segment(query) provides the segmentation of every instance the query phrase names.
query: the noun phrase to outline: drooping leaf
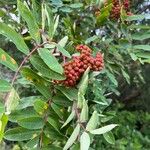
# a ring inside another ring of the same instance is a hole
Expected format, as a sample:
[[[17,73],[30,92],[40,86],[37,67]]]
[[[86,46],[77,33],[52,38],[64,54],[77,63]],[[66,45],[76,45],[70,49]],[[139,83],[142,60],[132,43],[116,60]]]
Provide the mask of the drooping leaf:
[[[115,144],[115,139],[113,133],[110,131],[104,134],[103,135],[103,136],[107,142],[111,144]]]
[[[6,140],[15,141],[22,141],[29,140],[38,135],[39,135],[40,131],[41,130],[30,130],[20,127],[15,127],[17,128],[13,128],[11,129],[6,131],[4,137]]]
[[[18,94],[13,87],[10,92],[7,94],[5,106],[6,106],[6,110],[7,114],[10,114],[13,109],[14,111],[19,103],[20,99]]]
[[[112,124],[105,126],[91,131],[89,132],[92,134],[102,134],[106,133],[110,131],[117,126],[119,125],[116,124]]]
[[[72,144],[74,143],[78,136],[80,131],[80,126],[78,123],[74,130],[67,142],[64,147],[63,150],[65,150],[69,149]]]
[[[65,127],[75,116],[75,111],[73,110],[65,122],[61,128]]]
[[[48,67],[39,56],[35,55],[31,57],[30,60],[33,66],[44,76],[51,79],[58,80],[65,80],[65,76],[60,74],[56,72],[55,72]]]
[[[22,127],[28,129],[39,129],[43,128],[44,124],[44,120],[42,118],[38,117],[32,117],[28,118],[24,118],[17,121],[18,124]]]
[[[7,92],[11,90],[11,87],[10,83],[9,83],[5,80],[1,80],[0,78],[0,92]]]
[[[40,40],[40,35],[39,28],[37,24],[36,20],[33,15],[31,11],[19,0],[17,0],[17,3],[18,9],[21,15],[26,22],[28,26],[30,33],[30,34],[34,40],[38,43],[40,43],[41,39]]]
[[[90,137],[88,133],[84,132],[83,133],[80,138],[80,150],[89,150],[90,144]]]
[[[39,54],[43,60],[47,65],[50,69],[58,73],[63,74],[63,69],[61,65],[59,64],[57,59],[52,55],[48,49],[44,48],[41,48],[38,50]]]
[[[18,67],[18,66],[15,60],[11,57],[3,50],[0,48],[0,63],[4,65],[14,71],[16,71]]]
[[[86,130],[89,131],[94,130],[97,126],[99,121],[99,117],[97,111],[94,111],[88,123],[87,122]]]
[[[4,23],[1,23],[0,21],[0,34],[4,35],[5,36],[11,40],[16,46],[18,50],[19,50],[25,54],[28,54],[29,52],[29,50],[23,39],[21,35],[19,34],[14,30],[10,27],[8,26]]]

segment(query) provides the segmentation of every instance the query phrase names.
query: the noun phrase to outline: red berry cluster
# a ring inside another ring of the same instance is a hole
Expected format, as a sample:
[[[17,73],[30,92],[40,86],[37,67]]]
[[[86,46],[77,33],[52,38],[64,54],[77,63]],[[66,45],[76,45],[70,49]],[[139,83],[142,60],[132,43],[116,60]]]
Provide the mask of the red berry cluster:
[[[99,52],[97,53],[95,58],[91,55],[92,51],[88,46],[84,45],[78,45],[76,48],[76,50],[80,52],[80,56],[74,56],[72,60],[68,62],[67,62],[63,65],[64,71],[64,73],[66,77],[66,79],[61,81],[56,81],[54,82],[59,83],[69,87],[70,86],[75,86],[84,72],[89,66],[91,70],[96,71],[100,71],[104,66],[103,57],[101,53]]]
[[[110,18],[114,20],[118,20],[120,17],[120,13],[122,5],[125,11],[126,11],[127,15],[132,13],[129,12],[130,3],[129,5],[129,0],[123,0],[122,4],[121,2],[120,4],[119,0],[113,0],[112,2],[113,4],[112,9],[110,14]]]

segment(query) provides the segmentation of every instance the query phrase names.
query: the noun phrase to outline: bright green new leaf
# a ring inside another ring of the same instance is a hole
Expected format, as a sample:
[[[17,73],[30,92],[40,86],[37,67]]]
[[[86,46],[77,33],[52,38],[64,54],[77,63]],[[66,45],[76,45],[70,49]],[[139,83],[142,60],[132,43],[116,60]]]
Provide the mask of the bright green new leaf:
[[[6,104],[5,102],[6,109],[6,111],[9,115],[13,109],[14,111],[19,103],[20,99],[18,94],[13,87],[10,92],[8,94],[6,98]]]
[[[42,100],[39,99],[35,101],[34,104],[34,108],[37,113],[41,115],[43,115],[46,109],[47,111],[48,107],[48,104]]]
[[[80,150],[89,150],[90,144],[90,137],[88,133],[87,132],[83,132],[83,133],[80,138]]]
[[[40,36],[40,32],[38,31],[40,31],[35,18],[34,17],[31,11],[19,0],[17,0],[18,4],[17,2],[18,9],[21,15],[26,22],[28,26],[30,33],[30,34],[34,40],[38,43],[40,43],[41,39]]]
[[[35,55],[31,57],[30,60],[32,65],[45,77],[56,80],[65,80],[65,76],[58,73],[50,69],[39,56]]]
[[[7,92],[11,90],[11,86],[10,83],[6,82],[8,81],[2,80],[0,78],[0,92]]]
[[[106,126],[90,131],[91,134],[99,134],[97,135],[102,134],[109,132],[110,131],[117,126],[119,125],[115,124],[111,124]]]
[[[103,136],[107,142],[111,144],[115,144],[115,139],[113,134],[110,130],[109,132],[103,134]]]
[[[2,140],[4,135],[4,131],[8,121],[8,116],[4,114],[3,114],[0,119],[0,143]]]
[[[29,140],[35,137],[40,134],[41,131],[39,130],[29,130],[21,127],[17,127],[6,131],[4,137],[6,140],[15,141],[22,141]]]
[[[75,111],[73,109],[71,113],[61,128],[65,127],[75,116]]]
[[[80,116],[80,121],[82,122],[86,122],[88,119],[88,114],[89,112],[88,111],[89,107],[88,109],[87,101],[85,101],[83,102],[83,106]]]
[[[19,50],[25,54],[28,54],[29,52],[29,50],[23,39],[21,35],[19,34],[14,30],[10,27],[8,26],[4,23],[1,23],[0,21],[0,34],[4,35],[5,36],[11,40],[16,46],[18,50]]]
[[[78,136],[80,131],[80,126],[78,123],[74,130],[67,142],[64,147],[63,150],[65,150],[69,149],[72,144],[74,143]]]
[[[88,123],[87,124],[86,129],[87,131],[91,131],[95,129],[97,126],[99,121],[99,117],[97,111],[94,111]]]
[[[27,118],[24,118],[17,121],[18,124],[22,127],[28,129],[39,129],[43,128],[44,124],[44,120],[42,118],[38,117],[31,117]]]
[[[62,66],[61,66],[56,58],[52,55],[48,49],[44,48],[40,48],[39,50],[38,48],[38,52],[40,56],[49,68],[54,71],[58,73],[63,74],[63,70]]]

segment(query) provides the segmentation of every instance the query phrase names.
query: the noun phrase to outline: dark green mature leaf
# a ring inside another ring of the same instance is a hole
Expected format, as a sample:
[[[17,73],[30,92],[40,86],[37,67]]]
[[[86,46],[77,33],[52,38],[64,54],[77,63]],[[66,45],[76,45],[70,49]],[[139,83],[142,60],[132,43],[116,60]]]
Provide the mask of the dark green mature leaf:
[[[16,45],[17,49],[24,53],[24,54],[28,54],[29,52],[29,50],[23,39],[21,35],[19,34],[14,30],[8,26],[4,23],[1,23],[0,21],[0,34],[1,34],[7,37],[8,38]]]
[[[77,94],[78,96],[77,92],[78,94],[78,90],[74,88],[58,87],[55,87],[62,92],[68,99],[72,101],[77,99],[78,98]]]
[[[6,92],[10,91],[12,87],[11,87],[10,83],[6,82],[8,81],[2,80],[0,78],[0,92]]]
[[[34,137],[38,136],[40,134],[40,130],[29,130],[21,127],[17,127],[6,131],[5,134],[4,138],[7,140],[14,141],[23,141],[32,139]]]
[[[43,128],[44,124],[44,120],[42,118],[38,117],[32,117],[28,118],[24,118],[17,121],[18,124],[22,127],[28,129],[39,129]]]
[[[0,48],[0,63],[4,65],[14,71],[16,71],[18,67],[18,66],[15,60],[11,57],[3,50]]]
[[[37,89],[43,96],[47,98],[47,99],[51,97],[51,95],[49,91],[49,86],[48,88],[46,80],[42,78],[42,77],[37,74],[32,70],[26,67],[22,68],[21,72],[24,77],[28,80],[34,84]]]
[[[20,101],[16,109],[18,110],[23,109],[28,107],[33,106],[34,102],[40,99],[42,97],[38,96],[32,96],[28,97],[25,97],[21,99],[20,100]]]
[[[73,143],[74,143],[78,136],[80,131],[80,126],[78,123],[74,130],[67,142],[64,147],[63,150],[66,150],[70,148]]]
[[[59,106],[54,103],[53,104],[52,102],[51,107],[58,116],[62,119],[63,117],[63,112],[61,111],[62,109],[63,108]]]
[[[117,126],[119,125],[115,124],[109,124],[111,125],[107,125],[103,127],[90,131],[91,134],[102,134],[106,133],[110,131]]]
[[[38,145],[40,136],[36,136],[36,137],[32,139],[25,144],[25,147],[29,148],[28,149],[38,150]],[[33,149],[33,148],[34,148],[35,149]]]
[[[80,138],[80,150],[89,150],[90,144],[90,137],[88,133],[87,132],[83,132],[83,133]]]
[[[103,135],[103,136],[107,142],[111,144],[115,144],[115,139],[113,133],[110,131],[104,134]]]
[[[17,123],[17,121],[24,118],[25,119],[26,118],[39,117],[39,115],[32,109],[34,108],[29,107],[31,108],[27,108],[22,110],[16,110],[12,112],[9,116],[9,121]]]
[[[33,39],[35,39],[37,43],[40,43],[41,39],[40,40],[40,35],[39,28],[35,19],[33,15],[29,9],[19,0],[17,0],[18,3],[17,4],[19,11],[21,15],[26,22],[28,26],[30,33]]]
[[[58,121],[57,119],[57,121],[51,117],[48,117],[48,120],[47,120],[50,125],[57,131],[59,132],[60,125]]]
[[[55,72],[48,67],[39,56],[35,55],[31,57],[30,60],[33,66],[44,76],[51,79],[58,80],[65,80],[65,76],[60,74],[56,72]]]
[[[150,51],[150,45],[134,45],[133,48],[135,49],[139,49],[147,51]]]
[[[47,65],[50,69],[58,73],[63,74],[63,69],[61,65],[59,64],[57,59],[52,55],[48,49],[44,48],[41,48],[38,50],[39,54],[43,60]]]

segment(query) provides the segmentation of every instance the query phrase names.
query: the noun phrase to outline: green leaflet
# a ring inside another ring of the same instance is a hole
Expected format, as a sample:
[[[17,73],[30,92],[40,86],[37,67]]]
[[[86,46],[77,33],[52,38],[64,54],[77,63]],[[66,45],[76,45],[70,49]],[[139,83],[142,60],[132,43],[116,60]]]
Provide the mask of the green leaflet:
[[[39,50],[38,48],[38,52],[40,56],[48,67],[52,70],[60,74],[63,74],[63,70],[62,66],[61,66],[56,58],[52,55],[48,49],[44,48],[40,48]]]
[[[38,43],[40,43],[41,40],[40,35],[39,28],[35,19],[31,11],[19,0],[17,2],[17,4],[18,8],[21,15],[26,22],[28,26],[30,33],[31,37]]]
[[[0,21],[0,34],[4,35],[5,36],[11,40],[16,46],[18,50],[19,50],[25,54],[28,54],[29,52],[29,50],[22,37],[22,36],[10,27],[8,26],[4,23],[1,23]]]

